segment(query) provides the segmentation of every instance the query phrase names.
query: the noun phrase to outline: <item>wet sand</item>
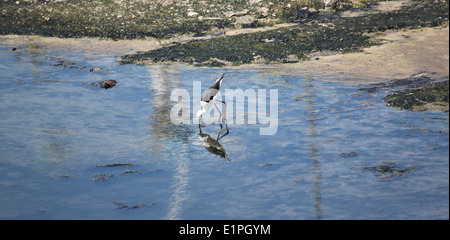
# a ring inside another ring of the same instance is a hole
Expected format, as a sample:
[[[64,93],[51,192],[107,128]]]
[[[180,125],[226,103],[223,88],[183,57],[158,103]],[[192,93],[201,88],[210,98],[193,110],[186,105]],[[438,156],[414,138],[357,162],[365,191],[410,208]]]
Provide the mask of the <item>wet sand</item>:
[[[444,27],[426,28],[410,30],[403,30],[386,32],[376,38],[381,40],[384,44],[364,49],[361,53],[354,53],[340,54],[328,56],[318,56],[319,60],[312,60],[290,65],[293,68],[298,68],[303,71],[321,72],[326,75],[333,74],[337,74],[349,79],[365,84],[410,77],[415,74],[424,73],[433,78],[441,78],[448,77],[449,71],[449,27]]]
[[[64,50],[87,52],[108,56],[119,56],[134,53],[141,51],[146,51],[160,47],[160,43],[155,39],[151,38],[136,40],[121,40],[117,41],[110,39],[91,38],[87,37],[79,38],[69,38],[45,37],[34,35],[0,35],[0,41],[2,44],[9,45],[13,48],[17,48],[20,52],[20,46],[27,46],[28,48],[43,49],[52,49],[53,51]]]

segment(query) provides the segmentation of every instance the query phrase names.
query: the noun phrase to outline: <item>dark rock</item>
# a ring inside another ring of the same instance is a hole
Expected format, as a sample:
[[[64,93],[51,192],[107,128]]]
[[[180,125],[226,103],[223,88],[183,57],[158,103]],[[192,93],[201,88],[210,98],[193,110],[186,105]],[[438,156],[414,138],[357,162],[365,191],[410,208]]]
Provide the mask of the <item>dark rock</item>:
[[[117,83],[117,81],[113,80],[107,80],[105,81],[100,83],[99,86],[99,87],[107,89],[110,88],[114,87]]]
[[[117,83],[117,81],[113,80],[106,80],[102,82],[88,83],[82,83],[84,84],[88,84],[98,87],[102,88],[107,89],[114,87]]]

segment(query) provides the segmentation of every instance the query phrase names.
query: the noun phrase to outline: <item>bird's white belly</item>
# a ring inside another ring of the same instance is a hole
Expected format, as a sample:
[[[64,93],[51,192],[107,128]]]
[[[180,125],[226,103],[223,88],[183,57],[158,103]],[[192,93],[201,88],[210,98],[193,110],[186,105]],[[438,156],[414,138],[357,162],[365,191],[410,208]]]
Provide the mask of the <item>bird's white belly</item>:
[[[216,100],[216,96],[214,96],[212,100],[208,102],[202,101],[200,101],[201,105],[203,109],[207,110],[214,104]]]

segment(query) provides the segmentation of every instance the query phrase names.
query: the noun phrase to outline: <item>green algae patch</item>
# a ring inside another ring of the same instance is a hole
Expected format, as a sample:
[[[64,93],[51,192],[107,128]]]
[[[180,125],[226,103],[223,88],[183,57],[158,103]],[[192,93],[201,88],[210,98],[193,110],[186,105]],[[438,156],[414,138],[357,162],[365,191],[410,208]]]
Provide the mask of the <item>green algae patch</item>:
[[[369,37],[370,33],[378,32],[395,29],[429,27],[438,26],[448,22],[448,2],[434,3],[426,1],[412,4],[395,11],[348,18],[333,16],[323,16],[319,15],[302,22],[295,26],[262,32],[243,34],[203,40],[195,40],[185,43],[179,43],[146,52],[123,56],[121,60],[123,64],[133,63],[138,64],[146,64],[166,62],[179,62],[192,64],[200,66],[223,66],[225,62],[229,65],[237,65],[251,63],[291,63],[307,59],[311,52],[331,51],[336,52],[353,52],[358,51],[362,48],[380,44]]]
[[[432,110],[449,111],[449,81],[442,82],[432,83],[428,85],[422,87],[410,89],[402,90],[390,93],[383,99],[387,105],[392,107],[404,110],[410,110],[421,111]]]
[[[88,1],[79,0],[63,1],[35,1],[31,0],[13,1],[1,0],[0,5],[0,34],[33,34],[45,36],[64,37],[94,37],[118,39],[132,39],[149,37],[162,38],[169,37],[175,34],[199,34],[214,28],[222,28],[230,26],[232,20],[219,17],[210,17],[220,13],[236,1],[230,1],[230,4],[221,5],[217,4],[206,13],[207,6],[199,5],[202,1],[192,1],[188,3],[184,1],[159,1],[155,0],[143,1],[120,0]],[[197,14],[202,13],[204,17],[199,19],[197,15],[193,16],[191,11],[196,8],[200,8]]]
[[[202,35],[214,29],[231,28],[243,26],[252,27],[262,26],[289,21],[295,21],[302,17],[301,11],[303,7],[308,6],[308,1],[304,0],[293,1],[289,0],[272,1],[268,0],[191,0],[187,1],[169,0],[147,0],[143,1],[123,0],[95,0],[91,1],[81,0],[0,0],[0,34],[34,34],[43,36],[66,37],[96,37],[118,39],[130,39],[150,37],[161,38],[169,38],[174,35],[185,34]],[[323,0],[314,0],[310,2],[319,3]],[[324,7],[323,5],[313,4],[314,7]]]

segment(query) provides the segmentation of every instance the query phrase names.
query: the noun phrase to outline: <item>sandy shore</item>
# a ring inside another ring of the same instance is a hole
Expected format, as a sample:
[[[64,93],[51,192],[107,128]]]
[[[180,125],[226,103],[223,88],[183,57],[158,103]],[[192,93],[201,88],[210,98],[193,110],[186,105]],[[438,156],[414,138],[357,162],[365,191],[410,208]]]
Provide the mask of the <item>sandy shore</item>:
[[[376,38],[382,41],[382,45],[365,48],[362,52],[330,55],[326,56],[320,54],[311,60],[292,64],[251,64],[230,68],[272,68],[274,72],[291,74],[338,75],[342,78],[364,84],[409,77],[414,74],[424,73],[433,78],[443,78],[449,76],[449,26],[408,30],[391,31],[380,34]],[[62,38],[33,36],[2,35],[0,41],[4,44],[14,47],[22,45],[31,46],[37,46],[41,49],[85,51],[103,55],[116,56],[154,49],[162,46],[160,41],[150,38],[143,40],[121,40],[117,41],[105,39],[87,38],[72,38],[66,39]]]
[[[339,76],[342,80],[356,85],[377,83],[410,77],[419,74],[427,76],[433,79],[448,79],[449,73],[449,26],[408,30],[390,31],[379,34],[376,38],[382,42],[382,45],[365,48],[362,52],[341,54],[339,53],[319,53],[310,60],[289,64],[250,64],[237,67],[238,68],[256,68],[260,67],[273,69],[273,73],[280,74],[304,74],[314,76],[322,75]]]
[[[424,73],[433,78],[441,78],[448,77],[449,73],[449,26],[444,27],[426,28],[410,30],[403,30],[387,32],[378,37],[384,44],[364,49],[363,52],[357,53],[340,54],[328,56],[318,56],[318,60],[305,61],[300,63],[287,65],[288,68],[297,69],[302,72],[321,73],[325,75],[336,75],[363,83],[372,83],[389,80],[409,77],[414,74]]]
[[[33,46],[42,50],[50,49],[53,51],[58,51],[62,50],[67,51],[76,51],[93,53],[97,55],[110,56],[117,56],[155,49],[161,46],[160,42],[155,39],[151,38],[136,40],[121,40],[117,41],[109,39],[89,38],[90,37],[76,38],[45,37],[34,35],[0,35],[0,42],[4,45],[8,45],[12,47],[18,48],[21,46],[25,46],[29,47]]]

